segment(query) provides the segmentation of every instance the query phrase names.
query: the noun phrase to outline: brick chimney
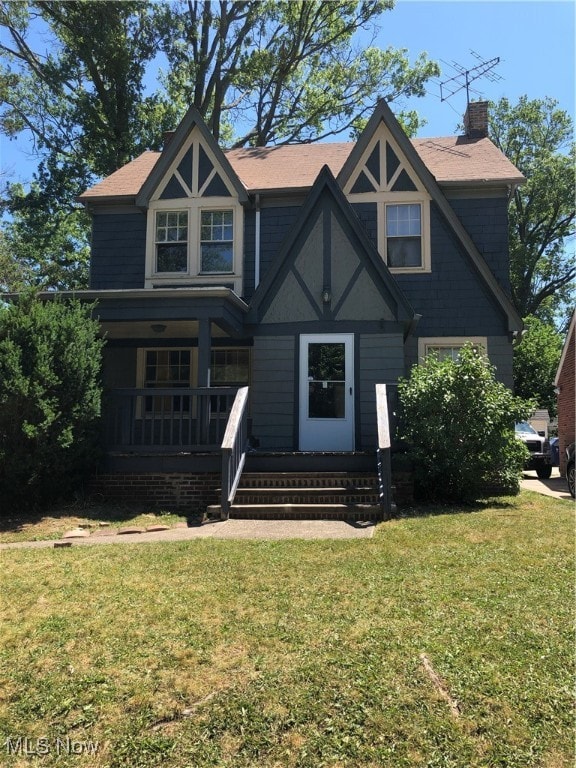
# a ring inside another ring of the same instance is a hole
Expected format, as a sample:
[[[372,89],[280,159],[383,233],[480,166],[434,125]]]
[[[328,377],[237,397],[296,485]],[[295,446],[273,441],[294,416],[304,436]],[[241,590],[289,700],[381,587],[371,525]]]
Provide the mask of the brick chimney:
[[[174,130],[170,131],[164,131],[163,136],[164,143],[163,146],[164,149],[169,145],[172,140],[174,136],[175,132]]]
[[[466,137],[471,138],[483,138],[488,136],[488,101],[469,102],[464,118],[464,125]]]

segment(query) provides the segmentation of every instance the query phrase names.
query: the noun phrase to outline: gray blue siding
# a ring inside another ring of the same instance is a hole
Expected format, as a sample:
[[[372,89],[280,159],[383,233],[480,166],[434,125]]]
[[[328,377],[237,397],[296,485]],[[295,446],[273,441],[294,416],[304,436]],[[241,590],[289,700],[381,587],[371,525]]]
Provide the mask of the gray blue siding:
[[[92,249],[90,273],[90,288],[95,290],[143,288],[145,277],[146,227],[146,217],[144,213],[135,212],[131,213],[94,215],[92,230]]]
[[[260,336],[255,338],[254,343],[252,363],[251,398],[252,432],[260,442],[260,448],[265,450],[282,449],[292,449],[294,441],[294,424],[297,412],[295,385],[295,337],[288,336]]]
[[[285,238],[288,234],[296,219],[300,210],[299,206],[263,208],[260,213],[260,280],[262,280],[276,257]],[[244,232],[243,297],[249,301],[255,291],[255,252],[256,214],[254,210],[245,212],[244,223]]]
[[[450,204],[469,234],[479,251],[483,256],[503,289],[509,295],[510,289],[508,262],[508,204],[506,198],[484,198],[480,199],[449,199]]]
[[[121,348],[108,345],[104,348],[102,377],[103,376],[104,388],[126,388],[135,387],[137,383],[136,379],[137,371],[137,352],[136,348]]]
[[[431,272],[417,275],[396,274],[395,279],[417,313],[423,315],[418,327],[418,336],[497,336],[506,332],[507,324],[503,312],[473,267],[469,258],[435,205],[431,203]]]
[[[357,377],[359,384],[359,395],[356,399],[356,407],[360,409],[360,436],[357,435],[357,449],[364,450],[375,450],[377,446],[377,431],[375,385],[381,383],[395,386],[399,377],[404,376],[404,351],[403,338],[400,334],[390,335],[380,334],[368,335],[362,334],[359,339],[359,369]]]

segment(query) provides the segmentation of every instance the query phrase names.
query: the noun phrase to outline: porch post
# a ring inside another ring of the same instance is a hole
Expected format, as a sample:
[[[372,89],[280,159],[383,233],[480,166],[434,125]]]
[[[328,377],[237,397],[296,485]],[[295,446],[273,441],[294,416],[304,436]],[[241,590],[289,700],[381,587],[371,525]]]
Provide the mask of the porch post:
[[[210,386],[211,338],[211,326],[210,319],[203,318],[199,320],[198,339],[198,363],[197,386],[200,388]],[[205,396],[198,397],[198,412],[200,440],[202,444],[208,444],[210,421],[210,398]]]
[[[210,319],[199,319],[198,342],[198,378],[197,387],[210,387],[211,339],[211,326]]]

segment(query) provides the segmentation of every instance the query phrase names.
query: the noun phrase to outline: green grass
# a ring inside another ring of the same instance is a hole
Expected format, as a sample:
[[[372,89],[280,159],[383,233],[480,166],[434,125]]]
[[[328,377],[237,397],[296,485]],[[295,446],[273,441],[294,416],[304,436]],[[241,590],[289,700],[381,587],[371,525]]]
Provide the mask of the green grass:
[[[88,766],[92,768],[300,768],[505,767],[556,768],[573,765],[573,507],[568,503],[524,492],[520,497],[467,510],[416,510],[422,514],[382,524],[372,540],[242,542],[203,540],[174,543],[2,551],[3,643],[0,661],[0,765],[5,766]],[[26,757],[7,754],[6,738],[46,739],[48,754]],[[461,710],[456,718],[421,664],[424,652]],[[79,745],[86,741],[99,742],[95,755],[67,755],[62,747],[66,738]]]

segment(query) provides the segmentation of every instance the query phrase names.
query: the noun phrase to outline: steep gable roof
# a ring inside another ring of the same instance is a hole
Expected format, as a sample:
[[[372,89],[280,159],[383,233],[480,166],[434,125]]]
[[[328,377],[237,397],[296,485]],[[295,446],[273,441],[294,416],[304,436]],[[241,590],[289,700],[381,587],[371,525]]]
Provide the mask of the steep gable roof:
[[[387,104],[381,100],[341,170],[337,181],[343,189],[352,179],[382,122],[410,165],[411,169],[430,196],[456,235],[476,271],[489,289],[507,318],[510,331],[522,329],[522,321],[508,296],[500,285],[445,196],[438,183],[406,135]]]
[[[361,252],[364,266],[375,279],[375,289],[383,298],[392,311],[396,322],[409,323],[414,319],[415,313],[404,294],[379,255],[373,242],[369,239],[329,168],[325,165],[321,170],[301,209],[297,220],[281,248],[279,255],[256,290],[251,301],[250,322],[260,321],[263,313],[270,303],[285,275],[289,263],[297,258],[305,230],[320,211],[322,205],[327,203],[330,207],[346,225],[348,239],[356,245],[356,252]],[[333,254],[332,249],[324,245],[324,258],[331,259]],[[359,267],[352,278],[357,281],[359,274]],[[327,234],[324,224],[323,237]],[[337,306],[334,310],[336,318],[338,311]]]
[[[140,207],[146,207],[155,191],[163,180],[188,140],[193,130],[197,129],[200,133],[202,142],[216,158],[234,189],[240,202],[246,202],[248,198],[247,192],[226,157],[210,132],[196,108],[191,106],[174,133],[168,145],[161,154],[136,194],[136,205]]]
[[[77,198],[82,202],[135,201],[140,206],[145,206],[153,192],[165,175],[193,129],[197,127],[204,141],[225,171],[241,201],[245,202],[248,192],[301,192],[310,189],[323,166],[327,165],[340,182],[348,177],[373,132],[382,119],[394,127],[394,136],[413,148],[412,156],[418,157],[436,182],[444,187],[457,186],[497,185],[501,187],[514,186],[523,182],[524,178],[515,167],[488,138],[469,138],[462,136],[408,139],[385,102],[381,101],[358,142],[313,143],[237,149],[224,152],[219,147],[196,109],[191,107],[182,120],[167,147],[161,152],[146,152],[89,189]]]

